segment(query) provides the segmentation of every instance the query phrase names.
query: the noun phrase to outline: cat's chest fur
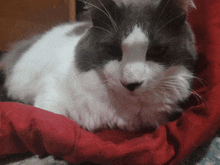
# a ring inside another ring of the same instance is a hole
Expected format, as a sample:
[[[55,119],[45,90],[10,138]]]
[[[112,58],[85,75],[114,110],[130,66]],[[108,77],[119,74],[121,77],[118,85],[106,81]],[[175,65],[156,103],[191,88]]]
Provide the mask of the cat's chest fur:
[[[66,103],[67,110],[65,115],[72,119],[82,126],[82,127],[91,131],[97,130],[101,128],[116,128],[132,130],[136,130],[143,126],[152,126],[156,125],[157,126],[163,124],[167,122],[167,116],[158,116],[158,106],[155,108],[156,104],[150,104],[145,101],[147,100],[142,100],[136,96],[131,95],[127,94],[121,93],[123,91],[116,91],[108,87],[102,77],[102,73],[96,70],[92,70],[92,71],[72,76],[76,73],[69,74],[67,82],[65,79],[65,83],[67,83],[67,89],[61,85],[62,91],[66,90],[65,97],[62,97]],[[165,105],[161,105],[161,111],[163,111],[162,108]]]
[[[60,102],[66,102],[66,111],[65,115],[75,121],[82,126],[82,127],[91,131],[97,130],[101,128],[117,128],[131,130],[136,130],[144,126],[158,126],[167,122],[168,120],[165,114],[166,110],[171,111],[170,107],[166,109],[164,104],[149,102],[142,100],[136,96],[129,95],[120,93],[120,91],[115,91],[105,86],[103,81],[100,77],[99,72],[95,71],[90,72],[81,74],[76,81],[69,81],[70,84],[67,85],[69,89],[65,89],[62,87],[67,93],[61,98],[64,99]],[[88,79],[89,76],[92,79]]]

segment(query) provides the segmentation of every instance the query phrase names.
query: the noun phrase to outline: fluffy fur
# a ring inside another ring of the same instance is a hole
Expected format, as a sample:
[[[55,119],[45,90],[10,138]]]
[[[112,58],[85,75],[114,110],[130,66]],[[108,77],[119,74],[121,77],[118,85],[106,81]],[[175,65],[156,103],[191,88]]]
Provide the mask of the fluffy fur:
[[[67,23],[56,27],[37,38],[22,42],[15,48],[4,56],[3,62],[6,66],[6,79],[5,86],[8,91],[8,96],[21,101],[52,112],[66,116],[77,122],[82,128],[92,131],[104,128],[117,128],[131,130],[135,130],[145,127],[151,126],[155,127],[168,122],[168,114],[172,112],[181,110],[177,103],[185,100],[191,92],[190,89],[193,77],[193,68],[196,58],[193,35],[188,25],[185,21],[186,17],[186,10],[180,5],[183,1],[170,0],[154,1],[148,0],[140,4],[122,4],[118,5],[113,1],[102,0],[98,1],[89,0],[84,2],[91,7],[91,11],[92,25],[86,22],[76,23]]]

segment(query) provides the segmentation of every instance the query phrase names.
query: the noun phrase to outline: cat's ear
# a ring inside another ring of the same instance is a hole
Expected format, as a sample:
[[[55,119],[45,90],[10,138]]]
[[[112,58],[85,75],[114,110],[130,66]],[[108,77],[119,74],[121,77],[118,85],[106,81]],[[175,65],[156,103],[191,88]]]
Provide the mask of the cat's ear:
[[[179,0],[179,2],[178,2],[181,9],[182,7],[183,11],[188,12],[189,8],[191,7],[196,8],[195,4],[194,4],[193,0]]]
[[[188,10],[190,6],[194,5],[193,1],[191,0],[161,0],[161,1],[157,9],[157,16],[158,16],[157,20],[160,19],[162,19],[161,22],[165,22],[167,25],[168,26],[175,28],[181,27],[184,23],[186,21]]]
[[[117,25],[116,23],[117,21],[120,17],[120,12],[119,8],[113,0],[84,0],[85,5],[86,4],[91,15],[91,18],[94,26],[106,29],[108,30],[113,29],[117,29]]]
[[[176,5],[176,7],[180,9],[182,12],[186,12],[187,13],[189,8],[192,7],[196,8],[195,7],[195,5],[193,1],[194,0],[161,0],[161,5],[165,4],[168,8],[170,7],[174,7],[172,6]]]

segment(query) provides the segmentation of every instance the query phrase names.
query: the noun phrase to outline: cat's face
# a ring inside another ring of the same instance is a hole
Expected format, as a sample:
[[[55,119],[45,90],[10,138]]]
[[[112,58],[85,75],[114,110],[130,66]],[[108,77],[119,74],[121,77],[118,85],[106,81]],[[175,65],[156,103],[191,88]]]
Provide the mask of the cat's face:
[[[110,0],[91,0],[86,3],[95,8],[91,10],[91,15],[93,23],[93,27],[88,32],[88,33],[80,43],[78,47],[78,52],[77,61],[78,67],[81,71],[86,72],[93,69],[101,70],[105,78],[106,84],[110,89],[128,96],[135,97],[152,102],[164,102],[172,104],[178,101],[184,100],[189,95],[194,65],[196,59],[196,55],[194,48],[193,36],[188,25],[185,21],[187,12],[185,6],[190,2],[185,0],[147,0],[141,3],[129,1],[129,4],[123,3],[116,3]]]

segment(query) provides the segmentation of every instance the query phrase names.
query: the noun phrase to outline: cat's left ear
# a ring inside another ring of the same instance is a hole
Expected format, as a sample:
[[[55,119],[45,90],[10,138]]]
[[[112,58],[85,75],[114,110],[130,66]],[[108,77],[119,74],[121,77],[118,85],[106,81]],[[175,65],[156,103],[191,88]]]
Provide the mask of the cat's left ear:
[[[94,26],[108,30],[115,29],[117,28],[117,24],[116,23],[117,21],[120,17],[120,10],[116,3],[112,0],[84,0],[84,1],[88,8],[91,15],[91,17],[93,25]]]

